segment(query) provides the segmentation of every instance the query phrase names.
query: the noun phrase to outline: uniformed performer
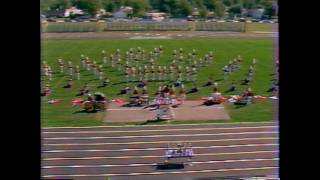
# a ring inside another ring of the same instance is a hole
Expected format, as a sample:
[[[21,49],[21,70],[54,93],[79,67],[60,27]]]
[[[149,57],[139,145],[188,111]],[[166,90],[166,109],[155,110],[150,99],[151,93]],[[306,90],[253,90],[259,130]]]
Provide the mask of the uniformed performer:
[[[99,80],[102,80],[103,78],[103,72],[102,65],[98,65],[100,66],[97,66],[97,70],[99,74]]]
[[[148,82],[149,78],[149,72],[150,72],[148,67],[146,64],[144,67],[144,80],[147,80]]]
[[[103,49],[101,53],[102,58],[106,57],[106,53]]]
[[[52,70],[50,66],[48,66],[48,78],[51,82],[52,78]]]
[[[91,61],[88,56],[87,58],[86,56],[86,65],[87,71],[90,71]]]
[[[163,79],[163,71],[161,66],[158,66],[157,74],[158,72],[157,79],[158,81],[162,81]]]
[[[58,59],[58,61],[60,69],[60,73],[63,73],[64,71],[64,64],[62,60],[63,59]]]
[[[172,65],[170,65],[169,69],[170,75],[170,79],[168,80],[173,81],[175,79],[174,72],[175,74],[174,66]]]
[[[68,61],[68,64],[69,74],[72,78],[73,74],[73,69],[72,62],[70,61]]]
[[[151,80],[154,81],[155,81],[156,77],[155,78],[156,74],[156,71],[154,65],[151,65],[151,76],[152,74]]]
[[[135,67],[133,67],[135,66],[131,67],[131,71],[132,75],[131,73],[132,77],[131,80],[132,82],[136,81],[136,74],[137,72]]]
[[[82,54],[80,55],[80,59],[82,67],[82,68],[86,68],[85,65],[85,61],[86,59],[84,55]]]
[[[188,83],[191,79],[191,71],[189,67],[190,66],[186,66],[185,68],[186,80]]]
[[[98,72],[97,74],[97,66],[96,61],[94,61],[91,66],[93,70],[95,76],[97,76]]]
[[[159,47],[159,52],[162,53],[163,51],[163,46],[161,44]]]
[[[168,74],[169,74],[168,70],[166,66],[164,66],[163,69],[163,80],[167,81],[168,79]]]
[[[128,83],[130,79],[131,73],[131,69],[128,67],[125,68],[125,73],[126,83]]]
[[[75,68],[75,71],[77,80],[80,80],[80,70],[78,64]]]
[[[115,67],[115,62],[114,55],[112,53],[110,56],[111,63],[111,67]]]
[[[191,78],[193,79],[191,79],[193,82],[196,81],[197,75],[197,69],[195,65],[193,65],[191,71]]]

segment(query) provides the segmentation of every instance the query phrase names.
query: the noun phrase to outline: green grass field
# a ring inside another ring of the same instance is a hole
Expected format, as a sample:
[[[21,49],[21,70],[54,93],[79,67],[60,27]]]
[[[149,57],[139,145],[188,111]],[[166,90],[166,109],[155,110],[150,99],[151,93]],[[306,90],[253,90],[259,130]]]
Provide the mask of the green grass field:
[[[164,46],[164,52],[160,59],[156,60],[156,64],[164,65],[170,61],[172,50],[182,48],[187,52],[191,52],[192,49],[196,49],[198,53],[202,58],[206,52],[213,51],[215,59],[213,64],[207,67],[202,67],[198,74],[197,86],[202,86],[207,81],[209,74],[213,74],[215,80],[223,78],[221,68],[237,55],[241,55],[243,61],[240,68],[234,72],[225,80],[219,82],[219,89],[223,95],[229,95],[225,92],[233,79],[237,84],[238,91],[231,94],[238,94],[244,90],[247,86],[240,85],[240,80],[244,78],[253,57],[257,59],[256,71],[253,78],[253,82],[250,86],[257,95],[271,95],[265,91],[270,87],[273,69],[272,60],[273,53],[272,46],[272,40],[265,38],[226,38],[218,37],[216,38],[200,38],[148,40],[108,39],[92,39],[70,40],[42,40],[42,60],[47,62],[54,70],[53,79],[50,83],[45,77],[42,77],[43,83],[49,83],[53,92],[49,97],[42,97],[41,116],[42,127],[57,126],[82,126],[103,125],[102,120],[105,114],[102,112],[89,114],[83,113],[74,113],[81,109],[71,107],[71,99],[75,97],[79,89],[85,82],[89,82],[91,92],[102,91],[109,99],[115,97],[124,84],[113,85],[98,89],[97,86],[101,84],[100,80],[94,78],[93,73],[85,70],[81,70],[81,80],[75,81],[72,89],[66,89],[62,88],[66,81],[65,75],[60,74],[57,59],[62,58],[64,62],[71,61],[75,64],[80,65],[80,53],[88,56],[99,64],[102,63],[101,51],[105,50],[107,54],[114,53],[117,48],[121,49],[122,54],[130,48],[135,48],[140,45],[144,50],[149,50],[160,45]],[[272,119],[272,104],[270,100],[265,100],[248,106],[237,109],[230,105],[225,105],[231,116],[231,122],[254,121],[266,121]],[[104,71],[109,77],[112,83],[120,83],[124,78],[120,72],[109,67],[105,67]],[[210,95],[212,89],[209,87],[200,87],[200,92],[188,96],[189,99],[197,98]],[[149,91],[153,93],[160,84],[153,82],[148,85]],[[47,101],[53,97],[62,101],[58,104],[48,104]],[[186,82],[185,86],[187,90],[191,88],[191,84]],[[171,121],[171,123],[182,123],[177,121]],[[129,85],[133,87],[133,82]],[[192,121],[184,123],[194,123]]]

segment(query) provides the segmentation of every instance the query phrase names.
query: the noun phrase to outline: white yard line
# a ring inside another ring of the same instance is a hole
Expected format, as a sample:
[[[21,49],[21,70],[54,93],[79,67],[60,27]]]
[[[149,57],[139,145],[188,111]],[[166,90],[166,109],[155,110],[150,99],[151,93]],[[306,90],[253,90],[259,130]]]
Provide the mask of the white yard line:
[[[76,149],[60,150],[50,150],[42,151],[42,153],[56,153],[75,152],[119,152],[138,151],[150,151],[161,150],[165,150],[169,148],[139,148],[133,149],[133,148],[131,149],[114,149],[116,150],[108,149],[98,149],[80,150]],[[270,143],[266,144],[242,144],[230,145],[212,146],[193,147],[191,148],[194,149],[208,149],[223,148],[227,148],[246,147],[251,147],[270,146],[277,146],[280,144],[273,143]]]
[[[278,122],[274,122],[274,121],[272,122],[239,122],[221,123],[215,123],[197,124],[174,124],[170,125],[166,124],[162,125],[143,125],[145,126],[137,125],[132,125],[114,126],[99,126],[81,127],[52,127],[42,128],[43,130],[50,129],[84,129],[101,128],[106,128],[111,127],[109,128],[118,127],[123,128],[130,127],[134,128],[149,127],[159,127],[176,126],[186,126],[209,125],[207,126],[212,125],[233,125],[250,124],[278,124]]]
[[[94,168],[113,167],[130,167],[149,166],[155,166],[158,164],[156,163],[147,163],[143,164],[131,164],[113,165],[69,165],[51,166],[46,166],[40,167],[43,169],[63,168]],[[259,159],[241,159],[221,160],[203,161],[199,161],[189,162],[187,163],[198,164],[209,164],[224,163],[228,163],[243,162],[262,161],[276,161],[280,159],[278,158],[263,158]]]
[[[114,142],[96,143],[57,143],[51,144],[53,143],[44,144],[42,145],[47,146],[90,146],[111,145],[124,145],[143,144],[160,144],[173,143],[177,143],[181,142],[181,140],[179,141],[152,141],[148,142],[144,141],[140,142]],[[207,142],[218,142],[235,141],[239,141],[258,140],[278,140],[278,137],[267,137],[263,138],[245,138],[227,139],[215,139],[203,140],[205,139],[199,140],[188,140],[188,143]]]
[[[215,133],[197,134],[180,134],[162,135],[150,135],[132,136],[113,136],[85,137],[58,137],[46,138],[42,138],[42,140],[81,140],[100,139],[121,139],[140,138],[150,138],[169,137],[189,137],[208,136],[215,136],[234,135],[240,135],[259,134],[276,134],[279,132],[277,131],[260,131],[256,132],[245,132],[227,133]]]
[[[109,159],[128,159],[147,158],[165,158],[165,156],[163,155],[152,155],[148,156],[118,156],[108,157],[104,156],[88,157],[70,157],[52,158],[43,158],[42,161],[48,161],[67,160],[90,160]],[[270,153],[277,153],[280,151],[246,151],[242,152],[237,152],[219,153],[211,153],[195,154],[195,156],[216,156],[235,155],[251,154]]]
[[[118,131],[120,130],[112,131],[113,130],[107,131],[78,131],[74,132],[68,131],[60,132],[62,131],[55,132],[51,131],[45,132],[41,132],[44,134],[70,134],[95,133],[119,133],[126,132],[124,133],[141,132],[161,132],[180,131],[193,131],[204,130],[202,131],[209,130],[225,130],[244,129],[255,129],[272,128],[276,128],[279,126],[259,126],[255,127],[249,126],[247,127],[226,127],[208,128],[205,127],[201,128],[197,128],[179,129],[181,128],[173,129],[153,129],[135,130],[124,130]]]
[[[45,178],[56,177],[101,177],[120,176],[134,176],[149,175],[153,175],[172,174],[181,174],[200,173],[220,172],[236,171],[240,171],[267,170],[277,169],[280,167],[269,166],[265,166],[267,167],[248,168],[236,168],[218,169],[202,170],[184,171],[180,171],[160,172],[156,172],[136,173],[128,173],[108,174],[78,174],[58,175],[49,175],[41,176]]]

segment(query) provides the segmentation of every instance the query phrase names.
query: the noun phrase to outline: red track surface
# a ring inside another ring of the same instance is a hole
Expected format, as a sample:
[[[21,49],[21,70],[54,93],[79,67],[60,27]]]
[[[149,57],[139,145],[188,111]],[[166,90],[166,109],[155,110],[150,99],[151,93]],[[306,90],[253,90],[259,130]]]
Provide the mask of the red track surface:
[[[278,122],[271,122],[269,123],[218,124],[186,125],[139,126],[115,127],[66,128],[57,128],[43,129],[42,134],[42,176],[46,178],[70,178],[83,180],[86,179],[105,179],[109,176],[112,180],[143,179],[174,179],[187,180],[208,177],[263,176],[278,174]],[[164,150],[169,142],[191,142],[194,149],[195,156],[189,164],[186,159],[178,160],[186,163],[184,169],[166,170],[156,170],[155,164],[164,162]]]

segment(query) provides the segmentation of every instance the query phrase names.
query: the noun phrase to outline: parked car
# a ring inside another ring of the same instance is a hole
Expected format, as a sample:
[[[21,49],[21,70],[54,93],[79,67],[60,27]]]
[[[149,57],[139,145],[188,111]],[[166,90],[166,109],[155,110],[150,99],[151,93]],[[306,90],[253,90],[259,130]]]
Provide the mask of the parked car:
[[[47,21],[50,22],[56,22],[56,20],[52,18],[48,18]]]

